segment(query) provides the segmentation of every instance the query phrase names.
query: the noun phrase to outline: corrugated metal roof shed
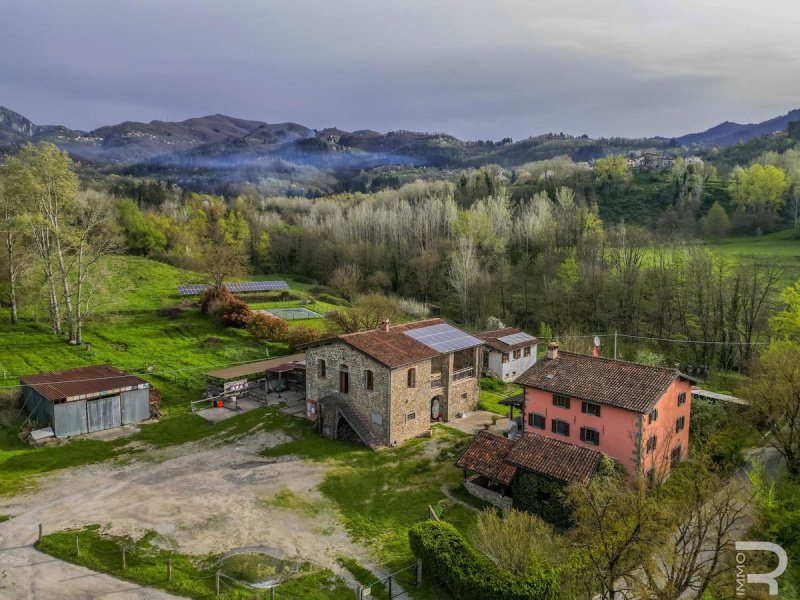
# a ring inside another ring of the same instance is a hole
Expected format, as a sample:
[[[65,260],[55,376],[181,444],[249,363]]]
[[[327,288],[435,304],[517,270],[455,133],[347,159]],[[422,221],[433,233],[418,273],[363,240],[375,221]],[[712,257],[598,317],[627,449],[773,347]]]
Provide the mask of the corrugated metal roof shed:
[[[136,376],[125,373],[110,365],[104,364],[43,373],[20,377],[21,384],[29,386],[45,398],[54,402],[91,398],[95,396],[134,389],[148,387],[148,383]]]

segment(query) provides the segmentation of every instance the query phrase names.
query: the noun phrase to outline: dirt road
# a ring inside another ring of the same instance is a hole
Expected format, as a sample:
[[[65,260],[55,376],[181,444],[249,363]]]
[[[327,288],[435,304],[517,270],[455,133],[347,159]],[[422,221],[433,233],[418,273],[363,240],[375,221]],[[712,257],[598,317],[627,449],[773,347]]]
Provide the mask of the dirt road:
[[[265,546],[286,557],[302,557],[329,568],[349,580],[349,575],[334,562],[338,554],[355,557],[369,567],[366,549],[352,543],[334,513],[316,489],[328,467],[300,460],[271,461],[258,456],[258,451],[285,440],[281,433],[259,432],[234,442],[218,445],[192,443],[146,454],[147,458],[128,464],[102,463],[46,475],[34,493],[0,502],[0,513],[14,516],[10,521],[0,524],[0,599],[35,600],[54,598],[162,599],[174,597],[155,590],[145,589],[56,560],[32,549],[41,522],[47,532],[99,522],[111,534],[141,535],[145,530],[154,530],[161,534],[157,540],[191,554],[218,553],[241,547]],[[316,508],[313,512],[270,506],[276,493],[287,489]]]

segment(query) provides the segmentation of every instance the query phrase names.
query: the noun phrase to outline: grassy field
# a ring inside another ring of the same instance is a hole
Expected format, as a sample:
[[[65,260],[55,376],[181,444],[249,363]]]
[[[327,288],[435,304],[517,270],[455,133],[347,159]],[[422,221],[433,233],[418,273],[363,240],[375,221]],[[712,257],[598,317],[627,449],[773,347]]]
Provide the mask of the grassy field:
[[[178,295],[177,285],[199,280],[195,274],[140,257],[108,257],[103,266],[107,278],[94,315],[86,325],[84,338],[91,348],[69,346],[62,337],[51,335],[45,319],[41,319],[32,307],[22,308],[20,324],[9,325],[7,310],[0,310],[0,392],[14,393],[21,375],[94,364],[109,363],[128,372],[139,374],[161,390],[163,419],[158,423],[144,426],[133,438],[158,446],[182,443],[218,433],[217,429],[208,427],[203,419],[188,412],[189,401],[203,396],[203,372],[211,369],[288,353],[287,345],[280,343],[258,344],[243,330],[218,327]],[[0,495],[15,494],[31,485],[36,475],[53,470],[111,459],[118,455],[125,441],[74,440],[58,447],[37,449],[21,442],[17,436],[26,414],[6,403],[0,405]],[[287,278],[292,292],[306,297],[309,286]],[[161,308],[180,305],[186,308],[176,315],[166,316],[160,313]],[[324,319],[312,319],[303,322],[323,329]],[[287,303],[263,303],[265,307]],[[218,429],[227,432],[228,426],[224,425]]]
[[[160,588],[172,593],[197,599],[220,598],[231,600],[260,600],[265,597],[265,590],[253,590],[238,582],[247,581],[248,575],[264,574],[252,561],[234,560],[223,560],[218,556],[193,556],[165,549],[153,542],[159,535],[149,531],[140,540],[104,535],[97,524],[77,530],[69,530],[46,535],[37,544],[38,549],[52,556],[107,574],[143,585]],[[353,592],[345,582],[328,570],[315,568],[309,562],[301,565],[298,574],[279,584],[274,597],[280,600],[351,600]],[[216,595],[216,573],[220,571],[220,596]],[[167,560],[172,562],[172,580],[167,579]],[[122,547],[126,550],[124,568],[122,561]],[[79,540],[80,555],[77,553],[75,538]]]
[[[754,257],[766,260],[775,265],[779,266],[783,271],[782,283],[787,286],[800,279],[800,239],[794,237],[794,230],[785,230],[759,236],[727,236],[719,240],[708,240],[704,243],[711,250],[723,256],[733,258]]]

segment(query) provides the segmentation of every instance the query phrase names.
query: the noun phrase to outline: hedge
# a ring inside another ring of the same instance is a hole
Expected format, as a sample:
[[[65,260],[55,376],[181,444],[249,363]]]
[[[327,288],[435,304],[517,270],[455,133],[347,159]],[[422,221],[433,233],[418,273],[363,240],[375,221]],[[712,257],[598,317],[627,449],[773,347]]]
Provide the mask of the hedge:
[[[448,522],[426,521],[415,524],[409,531],[410,544],[414,554],[423,562],[423,577],[430,578],[459,600],[556,600],[560,598],[558,572],[550,568],[533,576],[520,577],[499,569],[481,556],[467,543],[455,527]]]

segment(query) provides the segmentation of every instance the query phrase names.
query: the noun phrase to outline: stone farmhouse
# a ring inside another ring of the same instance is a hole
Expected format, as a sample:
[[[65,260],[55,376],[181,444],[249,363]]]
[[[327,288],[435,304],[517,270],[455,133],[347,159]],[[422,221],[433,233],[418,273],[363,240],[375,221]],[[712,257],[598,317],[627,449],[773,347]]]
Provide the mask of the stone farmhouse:
[[[376,329],[349,333],[311,343],[306,346],[306,382],[307,416],[317,422],[318,432],[327,437],[357,440],[374,449],[397,444],[429,431],[432,423],[451,420],[458,415],[475,409],[479,401],[479,361],[483,341],[438,319],[430,319],[391,326],[387,319]]]
[[[483,353],[482,370],[483,374],[497,377],[505,381],[513,381],[536,362],[537,352],[537,346],[540,340],[516,328],[508,327],[501,329],[488,331],[476,334],[485,344]]]

